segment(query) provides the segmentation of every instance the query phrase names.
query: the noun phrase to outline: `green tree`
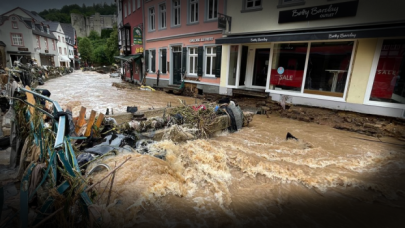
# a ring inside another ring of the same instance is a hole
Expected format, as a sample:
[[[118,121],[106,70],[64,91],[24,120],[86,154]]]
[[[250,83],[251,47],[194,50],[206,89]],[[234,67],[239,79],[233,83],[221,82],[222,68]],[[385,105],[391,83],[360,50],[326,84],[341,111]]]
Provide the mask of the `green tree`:
[[[109,62],[109,60],[106,55],[106,43],[95,48],[93,58],[94,62],[95,62],[101,65],[108,64]]]
[[[107,57],[112,64],[114,61],[114,56],[115,56],[119,55],[118,42],[118,31],[116,26],[114,26],[113,30],[110,35],[110,36],[107,40],[106,45],[106,49],[105,51]]]
[[[91,41],[86,37],[85,37],[81,39],[80,40],[78,47],[78,50],[80,54],[81,59],[86,63],[92,60],[93,56],[93,47]]]
[[[93,30],[91,31],[90,32],[90,33],[88,37],[91,41],[99,40],[100,38],[100,34],[97,34],[99,33]]]

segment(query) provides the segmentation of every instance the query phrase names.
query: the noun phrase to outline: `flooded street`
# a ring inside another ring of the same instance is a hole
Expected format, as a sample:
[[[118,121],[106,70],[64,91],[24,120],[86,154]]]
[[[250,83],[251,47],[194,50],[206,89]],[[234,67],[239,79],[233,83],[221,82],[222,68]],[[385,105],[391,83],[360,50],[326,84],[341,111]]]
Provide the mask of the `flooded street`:
[[[114,180],[114,185],[110,205],[106,208],[107,194],[103,194],[101,199],[96,198],[95,202],[108,211],[103,217],[105,223],[112,227],[302,227],[405,227],[405,149],[403,142],[388,138],[379,139],[350,132],[338,130],[320,125],[282,118],[271,115],[269,119],[264,115],[256,115],[249,126],[233,134],[225,132],[207,140],[202,139],[176,144],[170,141],[157,142],[156,147],[167,150],[166,161],[147,155],[129,154],[133,157],[118,170]],[[75,73],[48,81],[42,88],[50,89],[51,97],[63,106],[74,104],[74,115],[78,114],[81,106],[103,112],[108,108],[114,108],[114,112],[125,112],[127,106],[137,106],[141,109],[147,109],[151,107],[165,107],[167,103],[180,104],[177,98],[184,99],[189,104],[194,103],[194,98],[179,97],[161,92],[119,90],[111,86],[111,82],[120,82],[121,79],[112,79],[105,75],[94,73]],[[128,154],[123,154],[105,158],[102,162],[112,167],[122,162]],[[95,183],[107,174],[106,170],[91,175]],[[287,132],[297,137],[298,141],[285,139]],[[102,191],[106,185],[106,181],[97,189]]]

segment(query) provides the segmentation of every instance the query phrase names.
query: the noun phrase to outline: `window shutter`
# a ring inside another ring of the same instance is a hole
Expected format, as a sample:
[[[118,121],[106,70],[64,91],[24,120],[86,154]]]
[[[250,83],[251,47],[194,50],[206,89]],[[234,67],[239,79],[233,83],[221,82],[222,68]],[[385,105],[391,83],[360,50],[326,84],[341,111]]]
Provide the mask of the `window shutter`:
[[[216,62],[215,77],[220,77],[221,75],[221,64],[222,50],[222,46],[217,46],[216,49]]]
[[[161,62],[162,66],[162,73],[166,73],[167,58],[166,55],[167,51],[166,49],[162,49],[162,64]]]
[[[204,50],[203,46],[199,46],[198,49],[198,57],[197,62],[198,62],[197,66],[198,64],[197,72],[198,76],[202,76],[203,74],[203,57],[204,59],[203,54]]]
[[[183,47],[182,56],[182,73],[186,71],[186,64],[187,60],[186,62],[187,56],[187,48],[185,47]]]
[[[149,63],[149,50],[146,50],[145,53],[145,67],[147,72],[151,71],[150,70]]]
[[[152,72],[156,72],[156,50],[152,50],[152,58],[151,62],[152,64],[151,63]]]

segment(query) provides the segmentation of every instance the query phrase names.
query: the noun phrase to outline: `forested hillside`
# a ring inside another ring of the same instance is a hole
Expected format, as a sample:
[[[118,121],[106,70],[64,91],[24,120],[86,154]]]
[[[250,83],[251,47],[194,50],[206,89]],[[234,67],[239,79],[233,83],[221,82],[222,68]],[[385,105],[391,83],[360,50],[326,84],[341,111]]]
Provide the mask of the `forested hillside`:
[[[50,9],[44,10],[40,12],[39,13],[40,16],[47,20],[53,21],[57,21],[63,23],[71,23],[70,14],[71,13],[76,13],[88,16],[94,15],[97,12],[101,14],[102,15],[111,15],[116,14],[116,4],[114,3],[109,4],[105,3],[103,4],[94,4],[91,6],[87,6],[83,4],[80,6],[76,4],[68,5],[63,6],[61,9]]]

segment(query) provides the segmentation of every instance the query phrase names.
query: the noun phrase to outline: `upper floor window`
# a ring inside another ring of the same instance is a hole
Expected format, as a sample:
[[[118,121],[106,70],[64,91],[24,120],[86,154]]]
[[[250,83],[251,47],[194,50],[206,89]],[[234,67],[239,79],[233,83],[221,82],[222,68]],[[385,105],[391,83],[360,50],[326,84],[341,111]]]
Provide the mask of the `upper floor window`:
[[[44,32],[44,30],[43,26],[39,27],[41,28],[41,32]]]
[[[128,9],[127,7],[128,11],[128,15],[132,14],[131,13],[131,9],[130,0],[128,0]]]
[[[207,2],[208,4],[206,10],[206,15],[207,13],[206,17],[208,20],[217,19],[218,7],[218,0],[208,0]]]
[[[128,5],[124,4],[124,17],[127,17],[127,6]]]
[[[14,29],[18,29],[18,23],[16,21],[12,21],[12,28]]]
[[[22,35],[20,34],[16,34],[12,33],[11,35],[12,43],[13,46],[24,46],[23,39]]]
[[[243,0],[243,8],[241,12],[246,12],[262,10],[262,0]],[[282,1],[284,0],[279,0]]]
[[[154,31],[155,29],[155,11],[154,7],[150,7],[152,8],[149,8],[149,29],[150,31]]]
[[[159,28],[162,29],[163,29],[167,27],[166,20],[166,4],[164,3],[160,5],[159,4],[159,9],[160,13],[159,11],[160,16],[159,21]]]
[[[136,0],[133,0],[132,3],[132,10],[135,11],[136,9]]]
[[[62,49],[63,48],[59,47],[59,53],[62,54]]]
[[[65,47],[64,50],[64,54],[67,55],[67,51]]]
[[[198,0],[189,0],[189,22],[191,23],[198,22],[198,11],[199,9],[198,4]]]
[[[141,6],[141,0],[137,0],[137,8],[140,8]]]
[[[49,27],[45,28],[47,29],[47,34],[50,34]]]
[[[55,52],[56,48],[55,40],[52,40],[53,49]]]
[[[172,3],[172,24],[173,26],[177,26],[180,25],[180,11],[181,9],[180,4],[180,0],[173,0]]]
[[[40,45],[40,37],[38,36],[36,36],[37,48],[38,48],[42,47]]]
[[[58,41],[62,41],[60,39],[60,36],[58,36]]]
[[[44,41],[46,50],[48,50],[49,49],[48,44],[47,38],[44,37]]]
[[[65,43],[66,42],[64,37],[62,37],[62,42]]]

